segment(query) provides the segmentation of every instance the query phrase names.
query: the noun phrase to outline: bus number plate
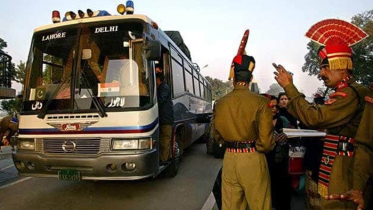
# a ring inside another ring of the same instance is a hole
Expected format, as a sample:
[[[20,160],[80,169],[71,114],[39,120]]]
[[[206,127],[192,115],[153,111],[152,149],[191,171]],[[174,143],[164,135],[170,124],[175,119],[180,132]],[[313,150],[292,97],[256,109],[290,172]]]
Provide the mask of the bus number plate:
[[[59,170],[58,172],[59,180],[68,181],[80,181],[81,178],[80,173],[79,171],[73,170]]]

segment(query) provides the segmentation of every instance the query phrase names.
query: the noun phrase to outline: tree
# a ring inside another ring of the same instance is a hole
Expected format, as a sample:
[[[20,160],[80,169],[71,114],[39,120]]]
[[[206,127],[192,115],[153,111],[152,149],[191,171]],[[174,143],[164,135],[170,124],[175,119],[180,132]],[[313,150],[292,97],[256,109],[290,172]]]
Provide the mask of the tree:
[[[363,82],[361,83],[369,87],[369,84],[373,83],[373,10],[357,15],[352,18],[352,23],[363,29],[367,34],[368,32],[369,37],[353,46],[354,54],[357,55],[353,57],[354,66],[354,75],[358,75],[358,81]]]
[[[284,92],[283,88],[278,84],[277,83],[273,83],[272,86],[271,84],[269,89],[266,93],[270,95],[276,96],[277,97],[280,92]]]
[[[1,106],[0,110],[7,112],[9,114],[16,113],[14,112],[19,112],[21,109],[21,99],[17,97],[16,98],[7,100],[2,100],[1,102]],[[13,81],[19,82],[23,85],[24,85],[24,81],[23,80],[25,73],[25,65],[26,64],[21,61],[19,65],[18,65],[16,70],[14,63],[11,63],[11,66],[9,70],[10,70],[11,78]],[[2,50],[7,47],[7,43],[1,38],[0,39],[0,50]]]
[[[2,50],[2,49],[7,47],[7,43],[1,38],[0,39],[0,50]]]
[[[302,71],[304,72],[308,72],[308,75],[312,76],[313,75],[318,75],[319,71],[319,64],[321,61],[320,57],[318,55],[318,50],[321,46],[318,44],[312,41],[307,44],[307,49],[310,51],[306,54],[305,59],[306,63],[302,66]]]
[[[215,78],[215,79],[208,76],[206,78],[210,84],[211,85],[212,95],[212,100],[217,100],[219,99],[229,92],[232,91],[233,87],[233,82],[231,81],[224,82],[221,80]]]
[[[1,110],[9,114],[18,113],[19,113],[21,109],[22,103],[21,99],[17,97],[13,98],[15,99],[3,100],[1,102]]]
[[[354,70],[353,70],[356,80],[366,86],[369,86],[370,83],[373,83],[373,10],[372,10],[353,16],[351,22],[364,30],[369,36],[369,37],[358,43],[352,47],[354,54],[353,56]],[[319,72],[319,63],[320,59],[317,53],[320,45],[311,41],[308,43],[307,48],[309,51],[305,56],[305,63],[302,68],[302,72],[308,72],[309,75],[317,75]]]
[[[26,66],[25,62],[20,61],[20,62],[15,69],[15,72],[13,80],[23,85],[21,86],[24,86],[24,80],[26,73]]]

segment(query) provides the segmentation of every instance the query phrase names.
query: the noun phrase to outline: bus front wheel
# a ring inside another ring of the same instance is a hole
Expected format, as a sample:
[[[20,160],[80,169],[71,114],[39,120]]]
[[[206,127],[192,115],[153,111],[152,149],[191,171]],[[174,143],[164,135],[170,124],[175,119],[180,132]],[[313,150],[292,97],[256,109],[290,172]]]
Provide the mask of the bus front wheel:
[[[173,158],[172,157],[171,162],[165,170],[165,173],[167,177],[175,177],[177,174],[179,169],[180,159],[180,151],[179,146],[177,140],[174,145],[175,149],[174,147],[175,154]]]

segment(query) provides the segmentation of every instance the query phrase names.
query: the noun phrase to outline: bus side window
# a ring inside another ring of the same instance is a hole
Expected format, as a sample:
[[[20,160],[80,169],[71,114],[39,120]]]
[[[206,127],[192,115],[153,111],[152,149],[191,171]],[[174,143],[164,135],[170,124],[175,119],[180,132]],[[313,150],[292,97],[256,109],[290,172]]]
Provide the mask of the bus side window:
[[[160,63],[163,64],[164,77],[165,79],[166,84],[168,84],[171,88],[170,69],[170,62],[169,64],[170,59],[170,55],[168,51],[165,51],[162,55],[162,60],[160,60]]]

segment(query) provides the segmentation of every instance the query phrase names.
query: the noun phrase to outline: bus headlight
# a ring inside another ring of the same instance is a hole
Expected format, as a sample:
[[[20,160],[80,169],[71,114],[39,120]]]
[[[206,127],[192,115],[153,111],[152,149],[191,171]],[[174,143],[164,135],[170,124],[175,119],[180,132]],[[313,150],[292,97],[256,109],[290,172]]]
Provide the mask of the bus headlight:
[[[151,149],[151,138],[148,138],[144,139],[113,139],[112,145],[113,150],[125,150],[144,149]]]
[[[139,142],[139,149],[151,149],[151,140],[150,138],[148,139],[140,139]]]
[[[35,146],[34,139],[18,139],[18,149],[29,150],[35,150]]]

